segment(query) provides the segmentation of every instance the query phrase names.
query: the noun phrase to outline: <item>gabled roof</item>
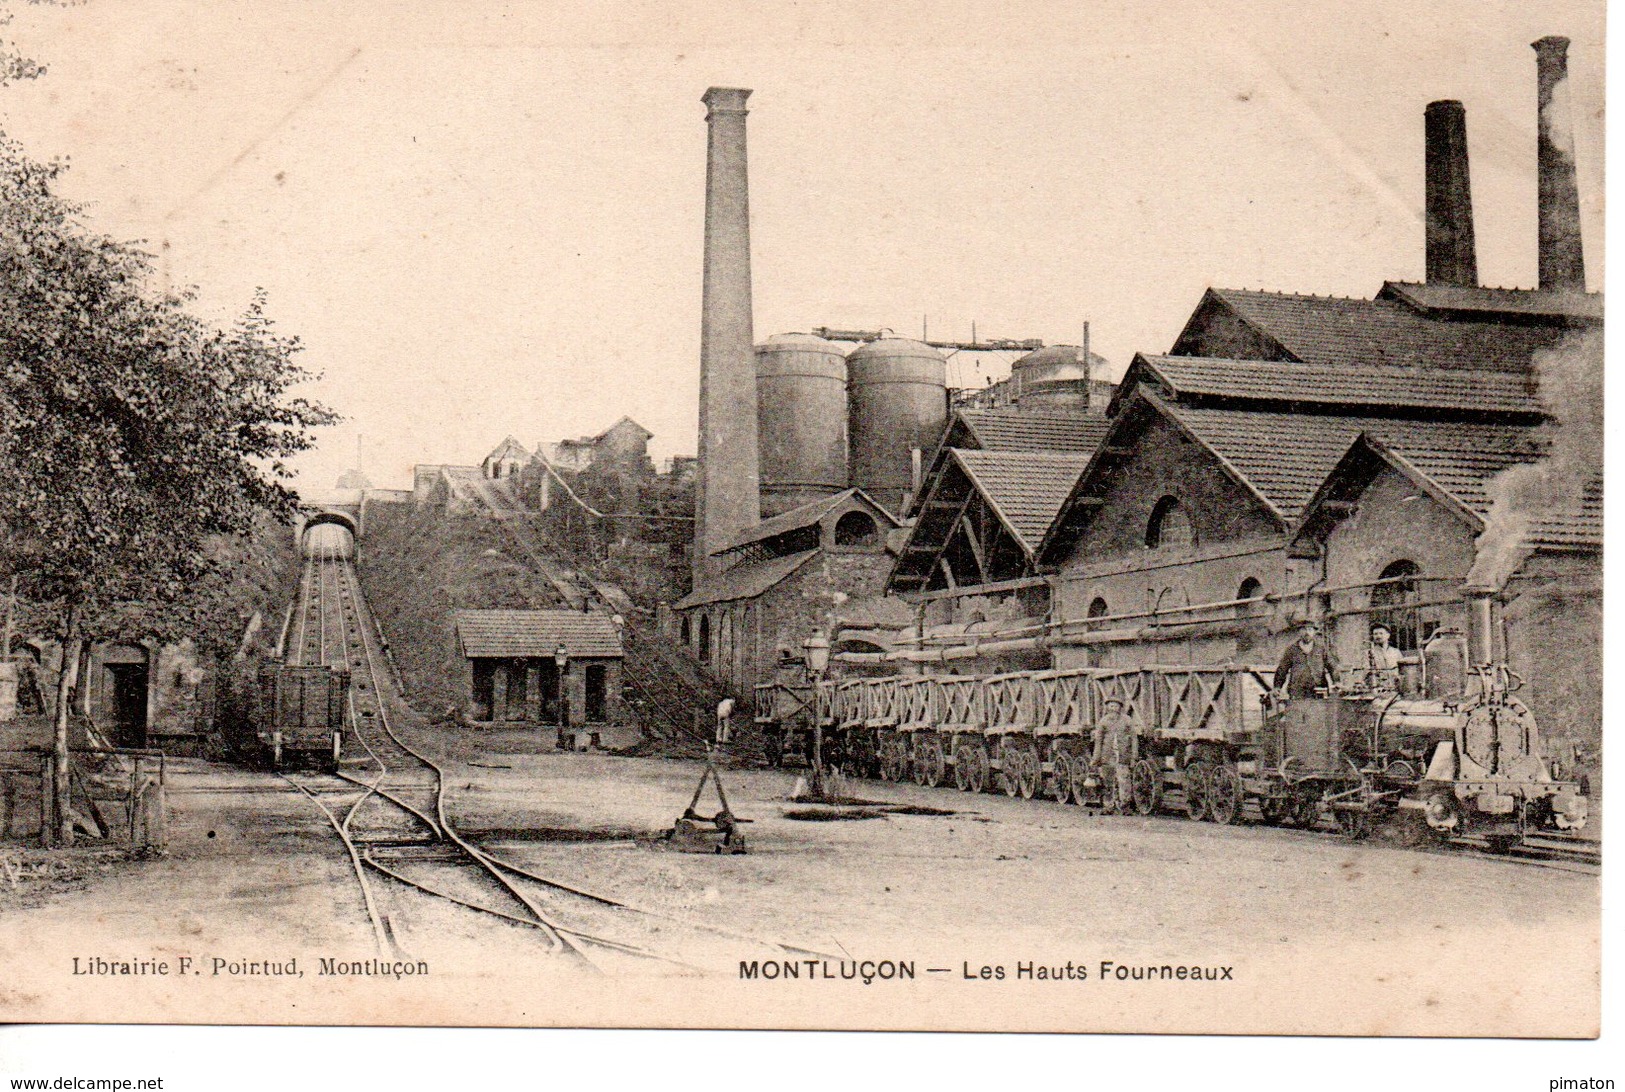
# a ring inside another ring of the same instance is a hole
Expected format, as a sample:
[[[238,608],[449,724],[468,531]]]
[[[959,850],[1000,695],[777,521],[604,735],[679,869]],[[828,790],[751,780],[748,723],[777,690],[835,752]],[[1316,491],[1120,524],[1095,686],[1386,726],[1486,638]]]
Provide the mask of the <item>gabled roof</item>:
[[[1525,435],[1509,435],[1486,444],[1484,435],[1465,436],[1450,432],[1440,435],[1400,435],[1383,439],[1364,431],[1355,439],[1302,512],[1293,539],[1320,538],[1342,517],[1327,502],[1351,497],[1363,491],[1381,465],[1389,466],[1455,513],[1476,533],[1483,530],[1494,505],[1494,479],[1511,467],[1535,462],[1546,448],[1541,438],[1531,434],[1536,430],[1521,430]],[[1602,542],[1602,481],[1600,473],[1592,475],[1572,500],[1558,500],[1530,519],[1524,538],[1531,545],[1576,548],[1597,548]]]
[[[706,581],[672,605],[674,610],[684,610],[711,603],[756,598],[792,575],[820,551],[808,550],[798,553],[741,564],[716,577]]]
[[[1533,460],[1545,448],[1541,429],[1522,425],[1277,412],[1176,405],[1142,385],[1136,388],[1118,416],[1108,442],[1133,430],[1140,414],[1158,413],[1210,454],[1226,474],[1252,493],[1276,518],[1283,530],[1293,524],[1357,437],[1365,433],[1399,451],[1452,496],[1469,508],[1487,503],[1482,492],[1489,477],[1512,462]],[[1082,524],[1066,518],[1100,473],[1103,460],[1098,452],[1065,502],[1040,549],[1040,560],[1055,564],[1076,539]]]
[[[459,645],[465,658],[552,658],[561,644],[571,657],[623,657],[619,628],[609,615],[567,610],[486,610],[464,609],[455,612],[455,626]]]
[[[654,434],[628,416],[623,416],[601,432],[590,438],[590,442],[600,442],[609,434],[624,424],[629,424],[646,439],[652,438]]]
[[[515,437],[509,435],[485,458],[484,462],[488,462],[506,457],[511,457],[527,461],[531,456],[531,452],[524,448]]]
[[[1228,312],[1277,348],[1286,359],[1332,367],[1371,366],[1457,368],[1511,371],[1528,369],[1535,352],[1555,345],[1567,331],[1561,326],[1513,323],[1487,316],[1484,321],[1439,317],[1392,298],[1357,299],[1216,288],[1209,288],[1170,352],[1186,356],[1199,354],[1198,337],[1216,308]]]
[[[1434,313],[1442,316],[1519,317],[1587,324],[1603,321],[1603,297],[1600,293],[1498,288],[1444,284],[1389,281],[1385,283],[1378,295],[1378,299],[1390,299],[1405,303],[1420,311]]]
[[[950,446],[1004,452],[1033,452],[1092,453],[1109,428],[1109,421],[1100,414],[1025,411],[1017,410],[958,410],[949,431]]]
[[[1114,412],[1137,383],[1151,381],[1170,398],[1183,402],[1279,402],[1301,407],[1349,408],[1357,412],[1384,409],[1483,414],[1518,414],[1532,422],[1542,413],[1533,373],[1460,369],[1353,366],[1339,367],[1308,363],[1165,355],[1137,354],[1112,400],[1109,412]]]
[[[947,448],[940,451],[922,493],[921,516],[910,529],[888,580],[888,587],[928,583],[937,559],[953,540],[960,514],[971,501],[954,499],[941,503],[944,497],[979,497],[1009,537],[1029,573],[1046,532],[1090,458],[1089,454],[1045,452],[996,452]],[[940,514],[926,509],[943,509]]]
[[[805,503],[748,528],[712,551],[714,555],[766,540],[788,532],[817,524],[832,512],[854,500],[865,506],[871,514],[883,520],[891,527],[901,526],[899,521],[860,489],[853,488]]]
[[[1087,454],[968,451],[955,449],[950,454],[966,471],[972,482],[1030,559],[1090,458]]]

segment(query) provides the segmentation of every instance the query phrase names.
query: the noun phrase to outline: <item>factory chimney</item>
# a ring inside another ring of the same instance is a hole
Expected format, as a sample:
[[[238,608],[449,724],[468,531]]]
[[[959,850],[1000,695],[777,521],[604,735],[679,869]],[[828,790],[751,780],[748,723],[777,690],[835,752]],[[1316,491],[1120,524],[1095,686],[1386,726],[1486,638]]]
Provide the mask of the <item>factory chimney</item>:
[[[1427,282],[1472,286],[1478,285],[1465,113],[1462,103],[1454,99],[1430,102],[1425,109],[1426,270]]]
[[[701,381],[693,570],[696,583],[717,570],[710,553],[733,536],[759,521],[758,407],[752,319],[746,141],[746,102],[751,90],[713,87],[701,99],[707,106],[708,141],[701,346]]]
[[[1531,44],[1537,55],[1537,95],[1538,123],[1537,140],[1539,242],[1539,289],[1585,291],[1585,281],[1566,56],[1569,39],[1550,35]]]

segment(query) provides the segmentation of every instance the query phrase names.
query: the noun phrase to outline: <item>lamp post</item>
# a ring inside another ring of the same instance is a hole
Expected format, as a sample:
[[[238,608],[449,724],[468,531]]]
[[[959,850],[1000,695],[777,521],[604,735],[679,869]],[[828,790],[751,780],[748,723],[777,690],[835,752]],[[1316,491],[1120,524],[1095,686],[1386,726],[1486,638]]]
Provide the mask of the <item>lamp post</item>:
[[[816,631],[803,642],[806,667],[815,689],[812,705],[813,733],[813,763],[811,792],[814,799],[823,799],[825,795],[822,749],[823,728],[817,702],[816,689],[817,683],[823,679],[829,664],[831,647],[829,641],[820,632]]]
[[[556,669],[556,703],[558,724],[556,746],[561,750],[565,748],[565,736],[567,728],[567,721],[565,701],[565,681],[569,658],[567,647],[561,642],[555,649],[553,658]]]

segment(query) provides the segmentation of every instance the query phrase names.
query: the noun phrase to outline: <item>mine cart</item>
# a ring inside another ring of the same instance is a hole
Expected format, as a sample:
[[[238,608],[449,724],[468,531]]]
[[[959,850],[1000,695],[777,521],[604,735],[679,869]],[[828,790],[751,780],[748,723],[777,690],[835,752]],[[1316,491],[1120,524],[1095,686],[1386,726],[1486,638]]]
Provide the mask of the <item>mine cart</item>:
[[[303,764],[335,769],[341,756],[350,683],[349,671],[322,666],[268,665],[259,674],[260,693],[257,735],[271,766],[277,769]]]

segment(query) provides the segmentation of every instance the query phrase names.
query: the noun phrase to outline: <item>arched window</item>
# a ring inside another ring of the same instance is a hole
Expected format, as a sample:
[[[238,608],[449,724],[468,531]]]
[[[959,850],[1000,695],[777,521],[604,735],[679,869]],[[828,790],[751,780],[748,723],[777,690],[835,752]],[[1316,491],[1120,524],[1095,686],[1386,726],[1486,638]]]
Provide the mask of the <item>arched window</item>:
[[[841,516],[835,527],[835,545],[845,547],[864,547],[873,545],[877,534],[876,522],[865,512],[852,511]]]
[[[1371,592],[1370,607],[1370,623],[1386,625],[1390,631],[1392,645],[1406,652],[1415,652],[1426,635],[1422,632],[1419,607],[1420,600],[1421,568],[1410,560],[1398,560],[1384,568]]]
[[[1148,548],[1175,547],[1190,547],[1196,544],[1194,531],[1188,515],[1176,497],[1164,495],[1155,505],[1147,525],[1145,543]]]
[[[1237,606],[1237,616],[1252,616],[1260,613],[1260,604],[1254,601],[1262,600],[1265,594],[1261,581],[1253,577],[1247,577],[1241,584],[1234,598],[1242,602]]]
[[[701,661],[709,661],[711,650],[711,632],[709,615],[701,614],[698,629],[698,656]]]
[[[1247,577],[1240,585],[1235,596],[1238,601],[1234,611],[1235,617],[1247,624],[1236,628],[1236,659],[1241,662],[1253,654],[1266,634],[1266,627],[1263,622],[1268,613],[1267,605],[1263,601],[1266,593],[1261,581],[1253,577]]]
[[[680,621],[680,641],[685,646],[690,645],[692,641],[690,620],[688,616],[684,614]]]
[[[1111,612],[1106,600],[1102,597],[1096,595],[1090,603],[1087,609],[1087,617],[1092,620],[1103,618]],[[1105,665],[1106,655],[1105,645],[1089,645],[1086,650],[1087,664],[1091,667],[1100,667]],[[1101,627],[1101,623],[1091,623],[1088,628],[1092,630]]]

